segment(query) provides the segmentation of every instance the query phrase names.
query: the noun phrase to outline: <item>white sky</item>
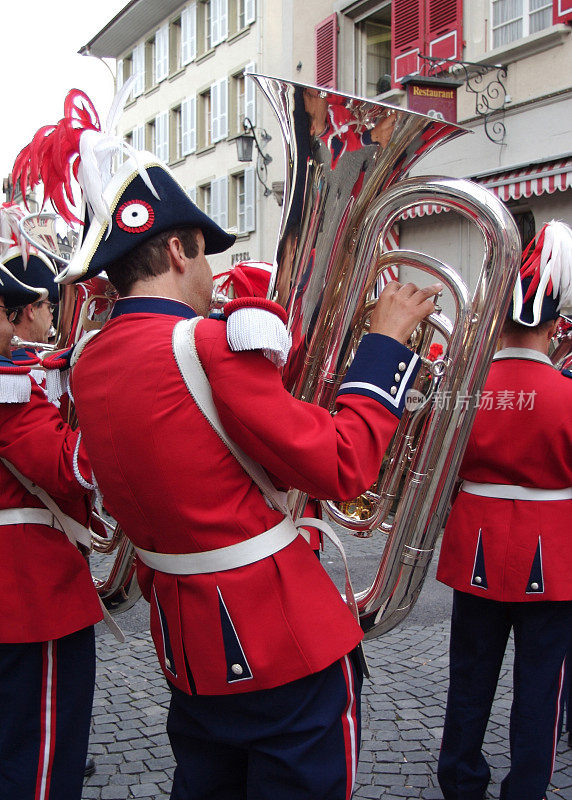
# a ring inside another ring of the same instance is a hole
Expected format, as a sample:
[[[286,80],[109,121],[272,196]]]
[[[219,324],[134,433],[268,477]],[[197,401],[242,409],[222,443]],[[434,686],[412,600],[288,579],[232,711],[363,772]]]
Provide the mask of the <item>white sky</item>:
[[[77,55],[77,51],[92,38],[122,8],[127,4],[127,0],[3,0],[2,4],[0,49],[2,70],[0,97],[2,108],[0,131],[0,180],[11,172],[15,156],[31,139],[36,130],[43,125],[57,122],[63,115],[63,103],[68,90],[72,88],[82,89],[90,96],[104,123],[113,95],[113,78],[106,65],[96,58]],[[110,66],[114,70],[115,62],[111,61]],[[6,199],[1,194],[0,203]]]

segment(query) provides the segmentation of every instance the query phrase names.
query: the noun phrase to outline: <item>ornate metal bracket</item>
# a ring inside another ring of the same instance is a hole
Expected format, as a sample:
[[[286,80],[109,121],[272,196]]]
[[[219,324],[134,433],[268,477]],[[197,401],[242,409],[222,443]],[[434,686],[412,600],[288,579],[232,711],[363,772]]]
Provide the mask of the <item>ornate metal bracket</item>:
[[[463,73],[467,91],[475,94],[475,113],[483,117],[485,134],[492,142],[500,145],[504,144],[506,129],[504,122],[504,110],[506,106],[507,91],[503,81],[507,78],[507,67],[496,64],[465,62],[453,59],[439,59],[423,55],[419,55],[426,65],[425,69],[428,75],[436,75],[448,67],[451,73]]]

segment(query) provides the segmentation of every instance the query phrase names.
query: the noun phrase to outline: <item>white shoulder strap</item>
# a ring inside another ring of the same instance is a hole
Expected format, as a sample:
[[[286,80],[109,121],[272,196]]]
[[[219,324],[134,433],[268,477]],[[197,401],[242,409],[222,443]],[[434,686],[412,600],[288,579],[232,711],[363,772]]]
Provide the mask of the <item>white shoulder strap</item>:
[[[208,379],[201,364],[196,350],[194,333],[197,322],[202,318],[198,317],[190,320],[182,320],[175,325],[172,342],[175,359],[188,390],[199,408],[226,446],[276,509],[289,516],[285,495],[277,490],[262,467],[239,448],[228,436],[222,425],[212,397],[212,393]]]

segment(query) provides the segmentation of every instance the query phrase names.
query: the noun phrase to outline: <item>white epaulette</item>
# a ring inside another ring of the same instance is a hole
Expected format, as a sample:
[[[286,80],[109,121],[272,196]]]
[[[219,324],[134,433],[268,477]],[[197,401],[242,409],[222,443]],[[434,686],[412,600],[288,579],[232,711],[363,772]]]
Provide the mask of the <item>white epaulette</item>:
[[[26,403],[30,400],[31,394],[31,386],[30,369],[27,367],[11,366],[7,365],[0,367],[0,403]]]
[[[234,351],[257,350],[262,350],[264,355],[278,367],[282,367],[286,363],[291,345],[291,337],[286,327],[286,312],[282,307],[272,301],[261,298],[252,298],[246,297],[231,301],[224,306],[224,314],[227,319],[227,339],[230,349]]]

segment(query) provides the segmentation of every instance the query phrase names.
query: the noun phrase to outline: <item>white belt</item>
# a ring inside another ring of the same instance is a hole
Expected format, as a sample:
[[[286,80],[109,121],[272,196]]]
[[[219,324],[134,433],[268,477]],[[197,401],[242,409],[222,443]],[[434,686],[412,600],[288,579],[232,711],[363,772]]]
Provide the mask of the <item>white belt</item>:
[[[464,480],[461,485],[460,490],[475,495],[501,499],[533,501],[555,501],[572,499],[572,487],[560,489],[547,489],[533,488],[516,485],[510,485],[486,483],[478,483]]]
[[[148,567],[168,574],[191,575],[202,574],[230,570],[259,561],[285,548],[298,536],[299,531],[290,518],[286,517],[277,525],[261,534],[236,544],[203,552],[176,554],[158,553],[135,547],[137,554]]]
[[[10,509],[0,509],[0,526],[23,524],[35,524],[44,525],[61,531],[62,527],[57,521],[52,512],[47,509],[35,508],[10,508]]]

